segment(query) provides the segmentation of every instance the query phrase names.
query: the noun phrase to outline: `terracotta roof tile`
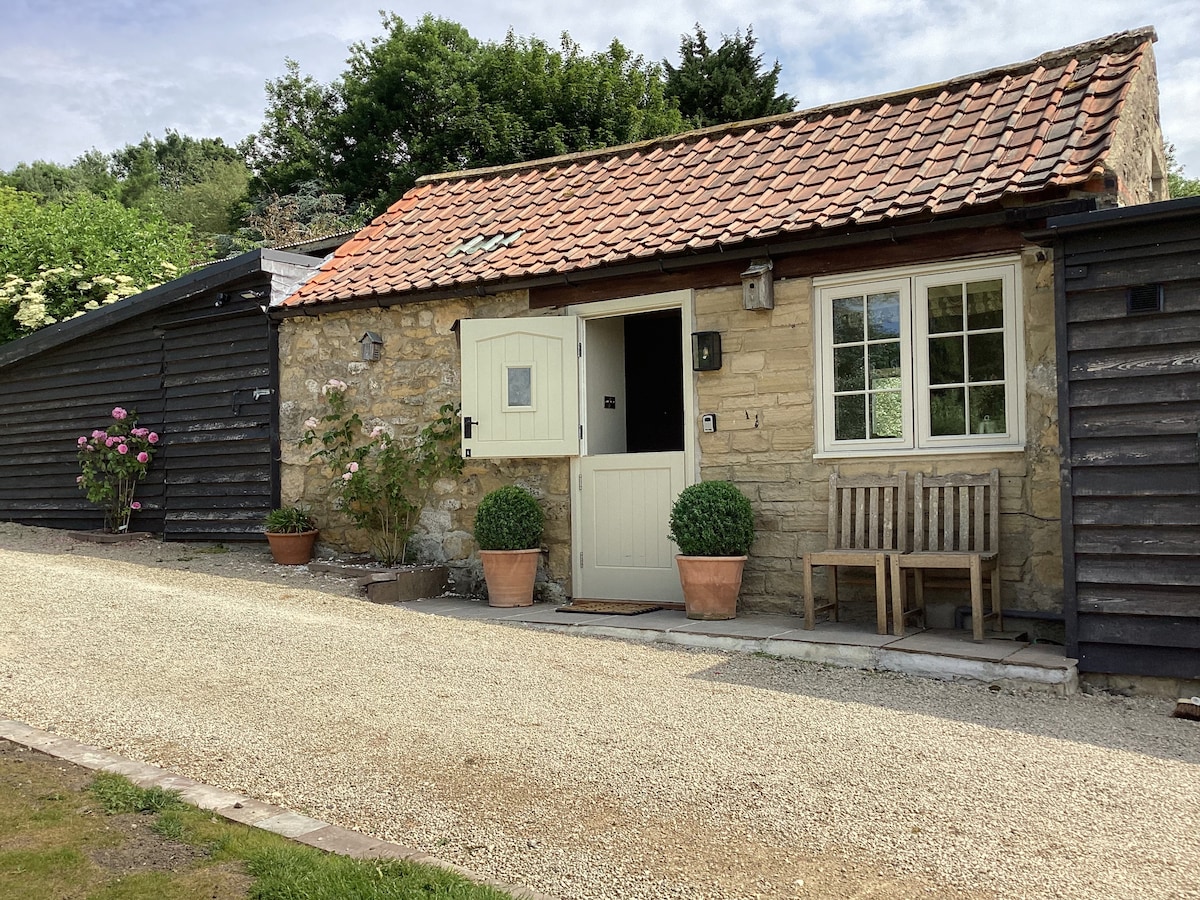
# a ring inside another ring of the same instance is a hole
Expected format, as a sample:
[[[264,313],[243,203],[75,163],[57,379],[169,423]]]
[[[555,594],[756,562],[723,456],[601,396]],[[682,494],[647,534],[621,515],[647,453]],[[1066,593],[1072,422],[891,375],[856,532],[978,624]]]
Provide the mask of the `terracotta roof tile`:
[[[427,177],[349,242],[284,304],[298,306],[512,280],[726,247],[744,241],[799,236],[818,229],[882,223],[910,216],[950,214],[1010,197],[1083,183],[1104,163],[1131,81],[1145,60],[1154,31],[1143,28],[1044,55],[1034,60],[904,92],[599,151],[493,169]],[[471,240],[517,233],[521,235],[505,247],[448,256],[451,250]]]

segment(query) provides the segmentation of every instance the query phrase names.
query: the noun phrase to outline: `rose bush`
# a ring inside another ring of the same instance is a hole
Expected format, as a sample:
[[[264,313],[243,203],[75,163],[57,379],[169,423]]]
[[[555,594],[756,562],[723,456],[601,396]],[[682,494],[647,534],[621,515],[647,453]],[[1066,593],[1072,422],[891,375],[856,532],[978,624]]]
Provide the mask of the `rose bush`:
[[[436,480],[462,473],[458,408],[452,404],[442,405],[437,418],[408,440],[392,437],[382,426],[366,429],[358,413],[350,409],[347,383],[331,378],[322,391],[330,410],[321,419],[307,418],[301,446],[318,446],[309,459],[321,459],[327,464],[338,507],[347,514],[356,527],[366,532],[373,557],[388,566],[404,560],[405,549]]]
[[[142,507],[134,498],[137,486],[145,477],[160,439],[157,433],[138,426],[136,413],[119,406],[112,410],[113,423],[105,430],[96,430],[77,439],[78,457],[82,474],[76,479],[88,500],[104,509],[104,531],[116,533],[127,531],[132,513]]]

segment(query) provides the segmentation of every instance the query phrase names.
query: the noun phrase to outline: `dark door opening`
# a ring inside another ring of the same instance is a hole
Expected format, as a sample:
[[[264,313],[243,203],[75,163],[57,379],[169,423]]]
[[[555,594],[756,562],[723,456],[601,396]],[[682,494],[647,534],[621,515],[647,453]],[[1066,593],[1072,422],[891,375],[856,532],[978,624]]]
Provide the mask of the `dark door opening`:
[[[682,319],[680,310],[674,309],[634,315],[624,317],[627,452],[683,451],[684,447],[684,429]]]

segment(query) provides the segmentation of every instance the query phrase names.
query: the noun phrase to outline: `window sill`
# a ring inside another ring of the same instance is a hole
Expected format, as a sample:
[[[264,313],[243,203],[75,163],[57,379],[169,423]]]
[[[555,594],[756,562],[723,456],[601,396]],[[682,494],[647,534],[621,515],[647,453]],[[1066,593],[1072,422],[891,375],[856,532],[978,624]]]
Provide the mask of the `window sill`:
[[[813,454],[813,460],[840,459],[859,459],[909,457],[930,457],[934,456],[953,457],[968,455],[992,455],[1004,453],[1023,453],[1027,449],[1024,444],[1003,444],[1001,445],[975,445],[951,448],[947,447],[911,449],[894,448],[890,449],[865,449],[820,451]]]

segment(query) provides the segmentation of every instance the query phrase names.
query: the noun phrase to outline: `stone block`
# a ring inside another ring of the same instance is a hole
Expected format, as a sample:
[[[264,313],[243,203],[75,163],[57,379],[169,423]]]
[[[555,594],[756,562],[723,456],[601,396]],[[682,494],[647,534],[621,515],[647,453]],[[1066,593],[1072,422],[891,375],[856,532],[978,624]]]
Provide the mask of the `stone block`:
[[[368,599],[373,602],[385,603],[404,602],[438,597],[445,593],[449,583],[449,570],[443,566],[425,566],[399,569],[367,576],[359,580],[360,585],[366,588]]]

